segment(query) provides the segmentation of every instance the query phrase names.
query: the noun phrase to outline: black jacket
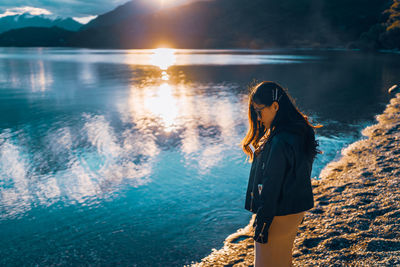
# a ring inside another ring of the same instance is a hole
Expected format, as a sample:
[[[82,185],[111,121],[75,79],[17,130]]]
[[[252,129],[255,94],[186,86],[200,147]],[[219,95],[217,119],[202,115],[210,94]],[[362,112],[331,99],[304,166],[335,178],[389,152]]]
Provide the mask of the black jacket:
[[[260,243],[267,243],[268,239],[268,230],[272,222],[274,216],[281,216],[300,212],[308,210],[314,207],[314,201],[311,183],[311,174],[313,159],[306,156],[303,150],[302,143],[302,137],[300,134],[286,130],[282,130],[271,134],[260,153],[253,160],[250,172],[245,204],[245,209],[257,214],[254,225],[256,227],[253,239]]]

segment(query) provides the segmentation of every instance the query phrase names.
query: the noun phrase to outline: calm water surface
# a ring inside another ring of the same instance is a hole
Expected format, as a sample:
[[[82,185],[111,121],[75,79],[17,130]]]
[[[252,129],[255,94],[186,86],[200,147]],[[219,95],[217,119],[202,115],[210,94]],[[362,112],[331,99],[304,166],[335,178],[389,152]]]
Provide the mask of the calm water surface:
[[[199,260],[210,253],[212,248],[220,248],[228,235],[247,224],[252,214],[244,209],[244,199],[250,165],[238,145],[247,130],[247,89],[257,81],[274,80],[288,88],[300,109],[324,127],[317,130],[317,137],[325,153],[316,159],[312,175],[316,180],[325,164],[338,158],[343,147],[361,137],[360,130],[374,122],[374,115],[382,112],[390,97],[385,91],[395,83],[399,83],[400,63],[398,54],[363,54],[358,52],[297,50],[108,50],[17,48],[0,48],[0,240],[0,265],[83,265],[178,266]]]

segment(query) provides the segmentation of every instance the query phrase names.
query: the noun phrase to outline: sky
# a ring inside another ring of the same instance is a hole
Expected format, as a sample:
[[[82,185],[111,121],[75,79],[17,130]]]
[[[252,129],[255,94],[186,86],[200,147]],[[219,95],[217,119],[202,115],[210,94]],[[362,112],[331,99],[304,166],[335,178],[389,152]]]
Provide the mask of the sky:
[[[29,13],[32,15],[38,15],[42,14],[64,17],[71,17],[82,23],[86,23],[98,15],[108,12],[121,5],[129,1],[130,0],[0,0],[0,17],[25,13]],[[179,3],[183,3],[192,1],[194,0],[146,0],[149,1],[153,1],[161,6],[172,2]]]

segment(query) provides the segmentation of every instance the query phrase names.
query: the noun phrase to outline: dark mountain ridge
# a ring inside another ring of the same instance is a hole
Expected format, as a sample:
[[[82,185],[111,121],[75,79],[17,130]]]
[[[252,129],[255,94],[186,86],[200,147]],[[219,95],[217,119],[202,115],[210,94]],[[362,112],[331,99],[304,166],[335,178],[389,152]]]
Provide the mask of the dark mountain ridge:
[[[198,2],[162,10],[143,16],[132,16],[110,26],[99,29],[92,28],[93,31],[81,31],[77,35],[73,43],[78,46],[132,48],[150,48],[156,46],[160,43],[168,43],[177,48],[232,48],[241,47],[260,48],[288,46],[309,46],[313,47],[324,46],[345,46],[350,42],[357,40],[361,34],[380,21],[383,12],[389,5],[391,1],[372,0],[367,3],[361,0],[339,0],[335,1],[325,0],[288,0],[284,1],[276,0],[254,0],[250,2],[243,0],[217,0],[205,2]],[[111,41],[109,36],[114,36]]]
[[[11,46],[26,47],[37,46],[41,47],[68,46],[70,45],[70,40],[74,33],[75,32],[69,31],[55,26],[50,28],[48,27],[28,27],[20,29],[11,30],[4,33],[0,35],[0,44],[3,46]]]

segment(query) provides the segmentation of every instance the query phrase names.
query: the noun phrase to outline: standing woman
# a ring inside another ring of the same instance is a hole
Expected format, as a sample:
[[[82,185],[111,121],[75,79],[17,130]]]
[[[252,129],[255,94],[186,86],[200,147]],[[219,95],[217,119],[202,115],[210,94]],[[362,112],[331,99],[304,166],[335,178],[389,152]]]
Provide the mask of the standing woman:
[[[299,111],[286,89],[274,82],[264,81],[255,86],[249,94],[249,102],[248,116],[250,127],[245,137],[241,143],[242,148],[252,164],[250,172],[245,204],[245,209],[257,214],[253,226],[255,228],[254,241],[255,258],[254,267],[269,266],[275,267],[284,266],[292,266],[292,249],[298,228],[304,217],[305,211],[314,207],[314,201],[311,183],[311,177],[312,165],[317,153],[323,153],[317,149],[318,143],[315,139],[314,128],[319,128],[323,125],[314,126],[308,121],[308,117]],[[251,144],[254,149],[249,148]]]

